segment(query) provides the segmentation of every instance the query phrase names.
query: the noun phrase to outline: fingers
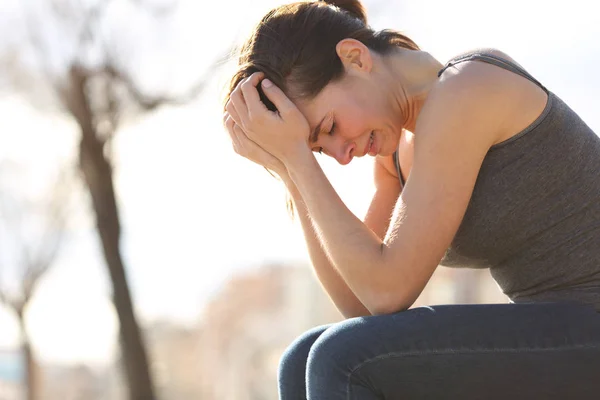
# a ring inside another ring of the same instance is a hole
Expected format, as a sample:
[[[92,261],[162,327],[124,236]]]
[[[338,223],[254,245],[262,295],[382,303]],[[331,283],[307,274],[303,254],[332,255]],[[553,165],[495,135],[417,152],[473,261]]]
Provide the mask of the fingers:
[[[264,73],[260,72],[255,72],[239,84],[241,88],[250,118],[254,118],[259,117],[260,119],[261,114],[266,114],[271,113],[262,102],[258,93],[257,86],[264,77]]]
[[[243,128],[247,128],[251,120],[261,119],[261,117],[272,113],[267,108],[260,99],[257,87],[260,83],[265,94],[273,103],[281,115],[286,113],[291,110],[295,109],[295,105],[284,93],[281,89],[274,85],[268,79],[263,79],[265,75],[263,72],[256,72],[251,75],[240,82],[230,96],[226,109],[237,124]]]
[[[230,95],[230,98],[226,105],[226,110],[237,124],[245,128],[253,116],[260,116],[260,114],[270,112],[261,101],[256,87],[264,76],[263,72],[256,72],[240,81],[234,90]]]
[[[248,138],[248,137],[241,127],[234,123],[233,127],[235,140],[234,145],[234,151],[238,154],[264,167],[273,169],[275,164],[274,162],[275,158],[263,148],[255,142]]]
[[[241,126],[246,126],[247,120],[248,112],[246,104],[241,87],[244,81],[248,79],[246,78],[240,82],[233,91],[230,96],[230,98],[226,106],[226,109],[232,117],[237,124]]]
[[[223,118],[223,123],[229,134],[232,138],[233,140],[234,129],[233,131],[234,126],[236,123],[228,112],[225,112]]]
[[[227,102],[226,107],[225,106],[226,111],[223,118],[223,123],[225,124],[226,123],[226,119],[228,118],[232,119],[232,121],[241,126],[242,122],[242,121],[231,99]]]
[[[281,115],[287,114],[290,111],[296,108],[294,104],[284,93],[281,89],[276,86],[268,79],[264,79],[261,83],[264,92],[270,101],[274,104]]]
[[[283,91],[264,78],[265,74],[261,72],[257,72],[240,81],[231,94],[230,99],[226,107],[225,121],[228,117],[233,121],[226,124],[231,136],[239,133],[235,128],[236,123],[241,128],[240,132],[245,136],[239,137],[242,142],[247,139],[252,141],[261,146],[272,155],[281,159],[286,159],[284,153],[291,151],[291,145],[278,134],[282,129],[290,131],[295,140],[304,141],[308,136],[308,124],[305,118]],[[270,111],[261,100],[257,86],[262,85],[265,94],[278,110],[277,113]]]
[[[236,123],[232,117],[226,112],[224,116],[224,124],[229,134],[230,138],[232,142],[232,146],[234,150],[237,154],[241,154],[241,145],[239,137],[240,133],[243,134],[243,132],[241,129]]]
[[[252,142],[246,135],[242,127],[239,126],[228,113],[225,113],[224,123],[229,133],[232,143],[233,150],[238,154],[255,162],[258,162],[253,155],[259,147],[256,143]]]

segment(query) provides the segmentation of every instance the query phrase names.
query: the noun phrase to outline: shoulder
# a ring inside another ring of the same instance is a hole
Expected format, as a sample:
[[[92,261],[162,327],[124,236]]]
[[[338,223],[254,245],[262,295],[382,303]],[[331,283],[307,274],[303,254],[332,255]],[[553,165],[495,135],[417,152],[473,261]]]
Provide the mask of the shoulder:
[[[505,52],[497,48],[491,47],[476,47],[465,51],[458,54],[452,57],[449,61],[461,58],[471,54],[478,53],[490,54],[504,59],[516,64],[521,67],[514,58]]]
[[[447,68],[432,88],[423,107],[418,123],[429,125],[448,123],[452,121],[456,124],[455,129],[464,129],[480,136],[487,136],[490,142],[490,146],[502,137],[511,126],[511,122],[516,112],[514,99],[522,89],[522,77],[510,71],[488,63],[473,61],[463,61]],[[485,48],[480,50],[513,62],[513,58],[498,49]]]
[[[510,70],[488,62],[485,62],[480,59],[469,59],[458,62],[454,62],[466,55],[477,53],[484,54],[488,54],[509,62],[524,70],[524,68],[512,57],[508,54],[496,48],[476,48],[463,53],[455,57],[450,60],[451,64],[444,71],[438,79],[439,86],[446,87],[452,84],[457,84],[461,85],[470,84],[479,86],[483,90],[479,93],[485,93],[485,89],[491,92],[501,95],[510,95],[512,91],[524,88],[522,84],[531,85],[529,81],[520,75]]]
[[[515,59],[506,53],[496,48],[475,48],[457,55],[447,62],[445,66],[450,63],[441,75],[439,81],[441,83],[458,79],[472,79],[476,77],[483,78],[487,78],[489,83],[496,83],[519,82],[521,77],[513,72],[499,66],[476,59],[469,59],[458,62],[456,61],[460,59],[472,54],[488,54],[507,61],[521,68],[523,68]]]

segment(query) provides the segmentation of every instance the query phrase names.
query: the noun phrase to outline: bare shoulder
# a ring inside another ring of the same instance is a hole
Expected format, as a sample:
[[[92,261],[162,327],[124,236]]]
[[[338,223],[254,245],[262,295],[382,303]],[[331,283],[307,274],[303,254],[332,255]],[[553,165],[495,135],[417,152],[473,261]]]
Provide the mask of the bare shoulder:
[[[517,84],[532,84],[527,79],[509,70],[490,63],[481,61],[481,59],[472,59],[454,63],[449,66],[440,77],[440,83],[458,75],[472,74],[475,72],[482,74],[487,74],[488,78],[514,85]],[[452,58],[461,58],[462,56],[474,53],[485,53],[513,64],[524,70],[523,66],[517,62],[514,58],[505,52],[495,48],[475,48],[460,54]]]
[[[485,49],[481,49],[487,53],[497,56],[501,58],[509,61],[517,65],[522,68],[523,68],[518,62],[509,55],[506,53],[498,49],[492,48],[483,48]]]
[[[441,134],[440,125],[451,123],[455,125],[452,130],[461,130],[466,131],[467,126],[474,128],[469,131],[493,145],[505,133],[510,117],[514,111],[510,100],[511,94],[507,86],[507,78],[498,69],[494,70],[484,63],[470,62],[462,62],[447,69],[430,91],[418,118],[416,130],[421,132],[426,131],[433,135]]]
[[[465,72],[482,71],[494,72],[501,73],[501,75],[510,76],[515,74],[510,71],[489,63],[483,62],[477,59],[472,59],[454,63],[448,67],[440,77],[440,81],[442,82],[450,78],[460,74],[464,74]],[[515,59],[505,52],[495,48],[475,48],[457,55],[452,59],[460,58],[466,55],[474,53],[483,53],[491,55],[515,64],[521,68],[523,68]]]
[[[482,118],[487,118],[489,123],[487,133],[494,138],[494,144],[504,141],[525,128],[538,117],[545,107],[547,100],[547,95],[543,89],[528,79],[508,69],[475,59],[454,64],[445,70],[432,91],[433,98],[445,93],[451,96],[460,96],[460,93],[470,93],[463,100],[468,102],[471,98],[471,106],[476,107]],[[508,61],[525,70],[515,59],[508,54],[498,49],[492,48],[478,48],[464,53],[466,54],[477,51],[492,55]]]
[[[513,58],[503,51],[499,49],[491,47],[476,47],[478,48],[473,48],[463,52],[457,55],[456,57],[460,57],[471,53],[476,52],[491,54],[502,58],[507,59],[512,62],[516,62]]]

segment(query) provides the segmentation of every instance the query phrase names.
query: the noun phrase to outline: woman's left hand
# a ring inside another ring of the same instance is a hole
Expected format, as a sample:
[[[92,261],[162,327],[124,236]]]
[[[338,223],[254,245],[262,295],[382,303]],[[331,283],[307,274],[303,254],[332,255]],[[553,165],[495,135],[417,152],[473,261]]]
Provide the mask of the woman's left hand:
[[[234,120],[228,112],[225,112],[223,118],[224,125],[228,131],[231,139],[233,148],[236,153],[278,174],[280,178],[283,178],[287,172],[286,168],[281,161],[263,149],[253,141],[248,138],[246,134],[240,126],[234,122]]]
[[[248,138],[269,153],[286,164],[302,150],[310,152],[308,142],[310,129],[308,122],[304,116],[283,91],[267,80],[263,80],[264,76],[263,72],[257,72],[240,82],[231,95],[226,107],[227,112],[231,115],[236,124],[240,126]],[[278,111],[274,112],[269,110],[260,99],[257,87],[260,83],[265,94],[273,103]]]

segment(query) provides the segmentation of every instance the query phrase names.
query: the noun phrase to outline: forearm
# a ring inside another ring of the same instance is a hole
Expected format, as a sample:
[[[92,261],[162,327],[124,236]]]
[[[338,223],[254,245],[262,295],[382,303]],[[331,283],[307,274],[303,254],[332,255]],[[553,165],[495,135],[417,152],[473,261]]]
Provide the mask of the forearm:
[[[347,208],[335,191],[312,154],[299,154],[297,159],[289,163],[288,167],[289,175],[297,188],[304,203],[317,236],[321,238],[321,242],[334,267],[352,291],[372,314],[384,306],[388,295],[392,295],[391,290],[390,274],[386,273],[384,254],[385,246],[381,239]]]
[[[308,252],[316,275],[321,284],[335,305],[345,318],[372,315],[369,311],[352,291],[328,258],[311,222],[306,205],[291,178],[286,174],[282,179],[285,183],[292,197],[296,212],[300,220]]]

